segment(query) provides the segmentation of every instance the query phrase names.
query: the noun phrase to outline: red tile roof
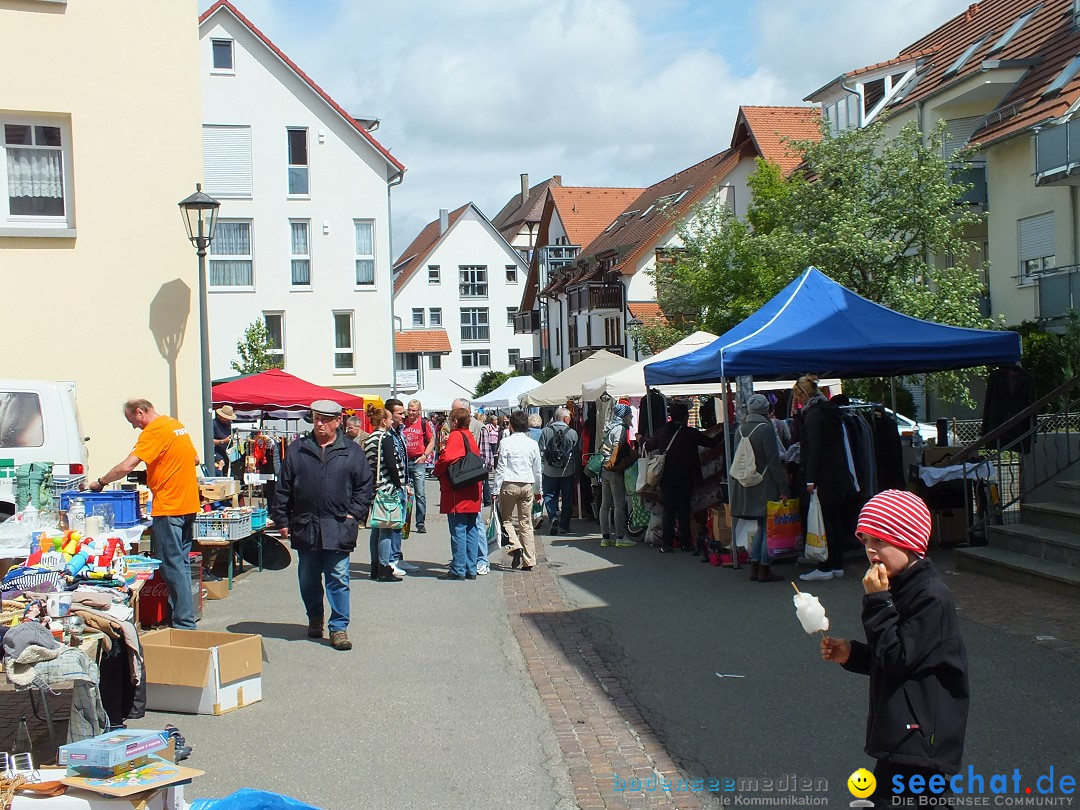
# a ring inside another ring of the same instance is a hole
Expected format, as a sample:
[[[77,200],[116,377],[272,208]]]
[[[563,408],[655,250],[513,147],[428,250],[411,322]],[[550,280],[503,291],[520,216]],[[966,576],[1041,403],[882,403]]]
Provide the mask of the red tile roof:
[[[427,329],[413,329],[394,332],[396,353],[450,353],[452,349],[447,331],[441,328]]]
[[[520,192],[510,199],[491,221],[495,228],[510,242],[516,234],[523,223],[528,221],[539,222],[548,189],[561,186],[563,180],[559,174],[554,176],[531,187],[525,201],[522,201]]]
[[[736,147],[744,134],[751,138],[758,152],[763,158],[780,166],[785,175],[792,173],[802,162],[802,158],[790,148],[790,141],[817,141],[821,139],[820,122],[820,109],[816,107],[786,107],[740,106],[731,146]]]
[[[200,25],[221,9],[225,9],[244,25],[294,72],[302,80],[367,141],[393,166],[404,174],[405,167],[360,124],[348,113],[324,90],[275,45],[272,41],[228,0],[218,0],[199,17]]]
[[[644,325],[648,326],[655,322],[666,323],[666,318],[658,303],[654,302],[627,302],[627,307],[631,316],[641,321]]]
[[[642,193],[643,188],[575,187],[557,187],[550,189],[549,194],[571,244],[582,246],[588,245],[632,202]]]
[[[394,285],[393,289],[395,293],[399,291],[415,273],[417,269],[423,266],[442,236],[440,232],[440,220],[437,218],[425,226],[398,258],[393,269]],[[461,216],[473,203],[468,203],[449,213],[448,231],[454,225]]]

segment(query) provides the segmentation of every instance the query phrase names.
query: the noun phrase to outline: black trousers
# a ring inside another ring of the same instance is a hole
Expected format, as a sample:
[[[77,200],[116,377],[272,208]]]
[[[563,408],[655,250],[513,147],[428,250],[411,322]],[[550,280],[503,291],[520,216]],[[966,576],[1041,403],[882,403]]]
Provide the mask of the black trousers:
[[[848,504],[822,504],[821,505],[828,551],[828,556],[826,560],[818,565],[818,570],[826,571],[843,570],[843,554],[854,535],[856,524],[852,516],[852,510]]]
[[[941,772],[931,768],[902,765],[878,759],[874,769],[876,788],[872,796],[875,808],[892,808],[919,807],[920,795],[925,803],[928,796],[947,803],[941,804],[933,804],[937,808],[953,808],[947,798],[953,794],[946,781],[944,794],[934,794],[927,790],[928,780]],[[921,794],[915,794],[906,791],[911,776],[923,776]],[[894,792],[893,776],[900,776],[905,790],[898,793]]]
[[[691,499],[693,488],[693,480],[664,480],[661,484],[661,501],[664,508],[662,526],[662,546],[667,549],[672,548],[675,531],[675,523],[678,519],[680,542],[683,548],[692,546],[691,531]]]

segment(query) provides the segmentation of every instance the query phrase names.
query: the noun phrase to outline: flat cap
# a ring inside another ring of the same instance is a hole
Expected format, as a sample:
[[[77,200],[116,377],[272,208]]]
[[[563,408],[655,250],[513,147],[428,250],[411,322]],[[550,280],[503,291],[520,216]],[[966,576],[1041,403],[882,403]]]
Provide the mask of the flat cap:
[[[330,416],[340,416],[343,410],[341,405],[331,400],[322,399],[312,402],[311,407],[311,411],[315,414]]]

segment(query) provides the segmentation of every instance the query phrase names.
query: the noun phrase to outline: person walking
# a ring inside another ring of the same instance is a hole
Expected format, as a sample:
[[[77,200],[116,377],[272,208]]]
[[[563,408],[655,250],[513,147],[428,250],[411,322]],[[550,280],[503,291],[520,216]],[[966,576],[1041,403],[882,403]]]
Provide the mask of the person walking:
[[[512,568],[531,571],[536,563],[532,514],[532,504],[542,498],[541,460],[538,444],[529,435],[529,420],[525,412],[519,410],[512,413],[508,419],[512,434],[502,441],[495,476],[495,489],[503,529],[511,539],[508,551],[512,558]],[[513,519],[516,511],[518,529],[515,529]]]
[[[628,440],[628,432],[633,413],[629,405],[622,403],[615,405],[612,418],[605,426],[604,438],[600,450],[605,461],[600,475],[601,489],[600,523],[602,536],[601,547],[628,547],[636,545],[636,541],[625,539],[627,523],[625,477],[626,459],[632,452]]]
[[[449,471],[450,466],[470,453],[479,454],[479,449],[470,430],[471,416],[468,408],[455,407],[448,421],[452,427],[443,452],[435,466],[435,475],[440,481],[441,494],[440,511],[448,516],[452,556],[450,568],[440,579],[447,580],[475,580],[477,576],[481,547],[487,547],[483,537],[480,518],[482,486],[480,481],[457,488],[451,483]]]
[[[428,464],[434,459],[435,432],[429,420],[423,417],[421,401],[413,398],[408,404],[407,414],[402,429],[407,451],[407,474],[412,487],[414,502],[414,521],[416,533],[425,533],[426,501],[426,493],[425,488]]]
[[[528,436],[538,443],[542,430],[543,422],[541,416],[538,414],[530,414],[528,417]]]
[[[373,430],[364,447],[367,461],[373,473],[375,490],[388,492],[405,502],[407,477],[405,467],[396,451],[394,439],[389,430],[393,415],[386,409],[373,409],[370,419]],[[369,546],[372,567],[371,578],[381,582],[400,582],[407,572],[394,563],[392,555],[396,534],[399,547],[402,529],[370,527]]]
[[[577,432],[570,428],[571,414],[565,406],[556,409],[553,421],[541,431],[538,443],[542,462],[542,489],[545,508],[550,521],[549,532],[553,535],[569,531],[573,502],[573,489],[576,471],[578,467],[579,439]]]
[[[172,628],[192,630],[196,628],[189,557],[193,543],[195,514],[201,509],[196,467],[199,459],[186,427],[173,417],[159,414],[147,399],[131,399],[123,405],[123,414],[130,425],[141,432],[130,455],[88,486],[91,491],[99,492],[109,483],[123,479],[141,463],[146,464],[147,484],[153,496],[151,536],[153,544],[152,551],[161,561],[161,572],[168,588]]]
[[[322,638],[324,633],[324,595],[330,607],[329,629],[331,647],[343,651],[353,649],[347,633],[350,617],[350,583],[349,556],[355,547],[360,521],[366,521],[373,498],[373,476],[363,451],[341,431],[342,408],[338,403],[328,400],[317,400],[311,404],[313,429],[291,443],[285,455],[273,510],[273,518],[282,538],[289,541],[298,554],[298,577],[301,596],[307,613],[309,638]]]
[[[408,462],[408,454],[404,428],[406,413],[405,404],[399,399],[390,399],[385,402],[386,409],[391,413],[391,420],[388,430],[389,435],[393,438],[395,454],[399,464],[405,471],[405,499],[416,496],[407,478]],[[411,572],[419,570],[419,566],[404,561],[402,549],[403,532],[397,532],[392,536],[391,545],[391,562],[399,572]]]
[[[495,449],[498,444],[487,441],[487,429],[484,422],[472,413],[471,404],[467,399],[459,398],[452,402],[451,417],[454,409],[463,408],[472,414],[468,428],[473,437],[484,465],[489,474],[482,481],[481,507],[492,504],[491,474],[495,465]],[[488,545],[486,539],[486,527],[481,513],[480,521],[481,539],[477,564],[477,574],[482,576],[489,574]],[[453,426],[453,419],[448,418],[444,427],[448,439]]]
[[[783,577],[772,574],[767,539],[767,506],[769,501],[788,500],[787,479],[780,458],[779,443],[769,416],[769,402],[763,394],[752,394],[747,401],[747,416],[735,433],[735,448],[744,440],[749,441],[754,453],[757,473],[762,476],[757,484],[748,487],[733,477],[731,513],[733,517],[757,522],[757,530],[750,553],[750,580],[762,582],[785,581]]]

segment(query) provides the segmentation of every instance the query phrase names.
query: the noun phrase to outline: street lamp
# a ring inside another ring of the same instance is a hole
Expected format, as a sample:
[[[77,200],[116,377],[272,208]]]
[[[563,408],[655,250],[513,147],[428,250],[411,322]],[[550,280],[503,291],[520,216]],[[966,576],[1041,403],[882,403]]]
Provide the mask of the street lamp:
[[[202,460],[208,472],[213,470],[214,459],[213,432],[208,420],[212,405],[208,319],[206,263],[207,250],[214,236],[220,203],[203,192],[200,184],[196,184],[196,192],[179,203],[188,237],[196,249],[199,263],[200,339],[201,361],[201,393],[203,417],[203,449]]]
[[[638,334],[636,332],[632,334],[632,340],[634,345],[635,361],[640,361],[639,340]],[[628,329],[635,327],[639,327],[643,326],[643,321],[636,317],[632,317],[625,322]]]

